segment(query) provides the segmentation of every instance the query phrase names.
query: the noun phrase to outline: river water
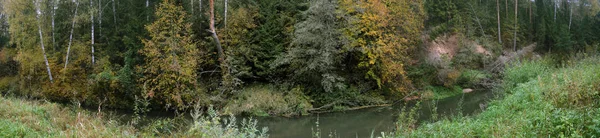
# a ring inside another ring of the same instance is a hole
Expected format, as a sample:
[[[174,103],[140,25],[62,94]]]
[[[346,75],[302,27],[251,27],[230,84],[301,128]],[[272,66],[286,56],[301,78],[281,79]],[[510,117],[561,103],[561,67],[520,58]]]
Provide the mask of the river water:
[[[316,132],[316,125],[317,119],[322,136],[327,136],[331,133],[335,133],[337,137],[370,137],[372,132],[376,136],[383,132],[391,132],[395,126],[396,119],[404,106],[406,110],[410,110],[415,104],[415,102],[408,102],[410,103],[397,104],[387,107],[380,107],[357,110],[341,112],[328,113],[288,118],[284,117],[261,117],[257,118],[259,127],[268,127],[268,134],[273,138],[310,138],[314,129]],[[419,121],[430,121],[433,105],[437,105],[437,112],[440,117],[450,117],[458,115],[472,115],[481,112],[480,104],[486,105],[488,101],[494,97],[493,92],[476,91],[472,93],[462,94],[452,97],[435,101],[434,100],[426,101],[422,101],[419,112]]]
[[[376,137],[382,132],[391,132],[395,126],[396,120],[402,109],[408,110],[413,109],[416,103],[412,102],[395,104],[391,106],[369,108],[357,110],[317,114],[294,117],[251,117],[258,121],[258,126],[260,131],[264,126],[268,128],[268,133],[271,138],[310,138],[316,128],[316,122],[318,121],[321,136],[326,137],[331,133],[334,133],[336,137],[340,137],[344,138],[351,137],[357,137],[359,138],[370,137],[373,132]],[[429,100],[421,101],[419,112],[418,122],[430,121],[433,107],[437,107],[436,111],[440,118],[461,115],[473,115],[481,112],[480,104],[487,104],[487,102],[495,97],[493,92],[489,91],[476,91],[471,93],[463,94],[439,100]],[[147,120],[154,120],[163,118],[174,118],[174,114],[166,112],[162,113],[151,113],[144,118]],[[126,122],[130,121],[133,117],[133,113],[126,113],[115,111],[114,112],[123,116],[121,121]],[[191,122],[189,116],[184,119],[184,124]],[[237,116],[238,120],[249,117]],[[90,111],[95,111],[91,108]]]

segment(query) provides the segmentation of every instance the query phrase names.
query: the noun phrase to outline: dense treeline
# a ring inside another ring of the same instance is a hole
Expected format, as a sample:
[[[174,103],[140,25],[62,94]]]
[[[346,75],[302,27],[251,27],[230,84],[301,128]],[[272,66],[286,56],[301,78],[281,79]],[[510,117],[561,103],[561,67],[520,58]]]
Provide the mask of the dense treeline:
[[[598,0],[539,0],[535,1],[523,0],[491,0],[483,1],[461,0],[452,0],[448,1],[440,0],[432,0],[426,3],[427,10],[429,17],[427,22],[428,26],[432,27],[432,33],[449,31],[447,29],[458,26],[463,29],[465,34],[473,36],[480,36],[494,38],[506,48],[512,49],[522,47],[531,42],[536,42],[540,45],[539,50],[547,52],[563,52],[567,53],[575,51],[581,51],[585,50],[586,46],[592,46],[597,43],[599,17],[598,13],[600,6]]]
[[[532,42],[537,42],[541,51],[569,53],[597,47],[600,28],[599,2],[595,0],[530,1],[526,0],[504,1],[478,0],[308,0],[145,0],[2,0],[0,20],[0,90],[4,93],[62,101],[81,102],[85,104],[129,109],[143,107],[175,109],[185,109],[194,105],[222,105],[237,98],[254,85],[271,85],[275,94],[285,97],[310,97],[298,98],[317,106],[332,104],[348,106],[359,106],[383,99],[400,99],[422,88],[423,73],[413,60],[419,60],[424,35],[434,39],[442,34],[455,33],[463,34],[471,39],[479,39],[507,49],[516,49]],[[291,107],[299,110],[309,110],[309,107]]]

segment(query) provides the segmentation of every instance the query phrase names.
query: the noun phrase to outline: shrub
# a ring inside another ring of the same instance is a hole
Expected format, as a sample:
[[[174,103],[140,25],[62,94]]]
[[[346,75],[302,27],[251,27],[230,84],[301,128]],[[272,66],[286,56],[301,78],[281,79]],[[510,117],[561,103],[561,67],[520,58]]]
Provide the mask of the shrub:
[[[490,77],[491,75],[488,74],[482,71],[476,70],[472,70],[468,69],[464,71],[463,70],[457,81],[458,84],[463,87],[472,87],[480,83],[485,79]]]
[[[309,98],[302,93],[301,89],[295,88],[289,91],[282,91],[278,89],[273,86],[266,86],[256,85],[254,86],[250,86],[240,91],[225,107],[225,113],[230,114],[235,114],[246,113],[257,116],[282,115],[296,115],[307,114],[307,111],[312,108],[312,106],[309,101]]]

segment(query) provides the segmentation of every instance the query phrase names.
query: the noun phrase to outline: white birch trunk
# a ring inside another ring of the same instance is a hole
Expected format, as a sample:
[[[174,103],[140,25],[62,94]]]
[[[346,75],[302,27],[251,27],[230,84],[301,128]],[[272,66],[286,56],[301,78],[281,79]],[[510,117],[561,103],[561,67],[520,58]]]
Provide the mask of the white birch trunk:
[[[194,13],[194,1],[196,0],[191,0],[191,4],[190,2],[191,8],[191,12],[193,16]]]
[[[55,31],[55,22],[56,10],[58,7],[58,0],[51,0],[52,4],[52,15],[51,20],[52,24],[51,22],[52,28],[51,26],[52,36],[53,48],[56,48]]]
[[[146,5],[146,10],[149,11],[150,11],[149,8],[149,0],[146,0],[146,4],[145,7]],[[149,20],[149,14],[148,12],[146,19],[148,22]]]
[[[34,1],[35,7],[36,5],[36,10],[38,25],[38,30],[40,38],[40,43],[43,54],[44,59],[46,66],[48,75],[51,83],[53,83],[53,78],[51,72],[51,71],[47,57],[45,51],[44,41],[42,31],[41,22],[40,15],[41,17],[41,12],[40,5],[39,1]]]
[[[92,60],[91,58],[92,62],[92,66],[93,65],[95,64],[95,60],[94,53],[95,52],[94,45],[95,44],[94,31],[95,31],[94,28],[95,27],[94,20],[93,6],[93,0],[90,0],[90,6],[91,22],[91,49],[92,55],[91,53]]]
[[[72,43],[74,29],[76,21],[76,18],[78,10],[79,3],[78,1],[74,1],[76,2],[75,12],[73,16],[72,22],[72,26],[69,38],[68,48],[67,50],[67,54],[65,60],[65,64],[64,69],[66,69],[68,64],[70,52],[70,50]]]
[[[202,0],[199,0],[199,12],[202,12]]]
[[[569,0],[568,2],[570,11],[569,22],[569,31],[570,31],[572,23],[572,12],[571,1]]]
[[[224,7],[224,28],[228,27],[227,26],[227,16],[228,4],[228,0],[225,0]]]

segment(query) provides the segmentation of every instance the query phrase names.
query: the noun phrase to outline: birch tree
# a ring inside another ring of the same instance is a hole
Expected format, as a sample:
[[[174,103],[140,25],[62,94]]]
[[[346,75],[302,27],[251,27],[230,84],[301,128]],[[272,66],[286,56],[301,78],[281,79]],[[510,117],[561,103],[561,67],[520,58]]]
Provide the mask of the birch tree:
[[[55,21],[56,11],[58,8],[58,4],[59,0],[51,0],[50,3],[51,1],[52,8],[51,12],[52,12],[51,20],[51,24],[52,26],[51,25],[52,36],[53,48],[56,48],[55,30]]]
[[[146,0],[146,2],[145,6],[147,11],[150,11],[149,6],[149,0]],[[149,16],[151,15],[147,14],[146,19],[146,21],[149,21]]]
[[[51,83],[53,83],[53,78],[51,72],[51,71],[48,60],[46,54],[45,49],[43,36],[42,31],[42,24],[41,20],[42,12],[40,8],[40,2],[39,0],[35,0],[34,3],[34,4],[36,8],[37,19],[38,25],[38,29],[40,40],[40,45],[42,50],[43,56],[45,62],[48,75]]]
[[[569,12],[570,16],[569,14],[569,27],[568,25],[569,32],[571,30],[572,20],[572,11],[571,2],[572,1],[568,0],[568,4]]]
[[[212,36],[216,44],[216,45],[218,52],[218,57],[219,55],[218,61],[222,64],[224,64],[224,56],[223,49],[222,47],[219,39],[215,28],[214,5],[214,0],[209,0],[210,14],[210,26],[209,30],[212,34]]]
[[[90,7],[91,23],[91,50],[92,64],[93,66],[95,62],[94,53],[95,51],[94,46],[95,42],[94,33],[95,29],[94,28],[94,14],[92,8],[93,10],[93,0],[90,0]]]
[[[226,29],[227,25],[226,27],[227,23],[227,18],[228,4],[228,0],[225,0],[224,3],[224,26]]]
[[[71,30],[69,38],[68,48],[67,49],[67,53],[66,55],[64,69],[66,69],[69,62],[69,58],[71,46],[72,44],[74,28],[75,26],[76,20],[79,4],[80,3],[76,0],[74,0],[75,4],[76,4],[75,11],[73,16]]]

